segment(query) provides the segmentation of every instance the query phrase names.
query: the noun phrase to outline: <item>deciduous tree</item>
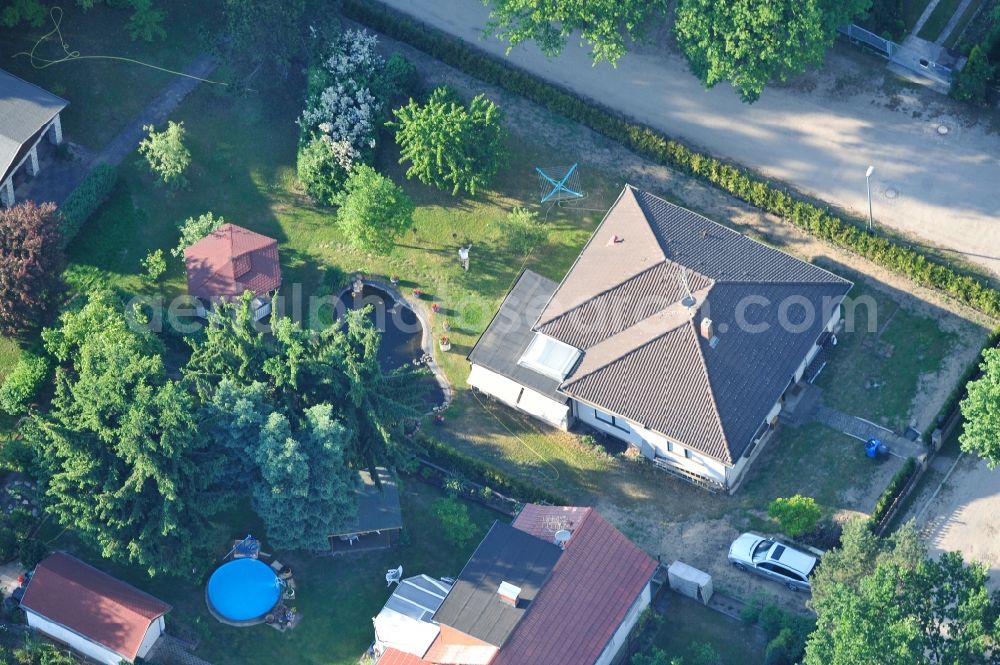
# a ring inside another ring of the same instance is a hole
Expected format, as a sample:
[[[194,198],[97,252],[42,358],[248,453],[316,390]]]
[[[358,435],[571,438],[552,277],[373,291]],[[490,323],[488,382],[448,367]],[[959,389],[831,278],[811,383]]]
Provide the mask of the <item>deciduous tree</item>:
[[[184,173],[192,161],[190,152],[184,144],[186,131],[182,122],[168,121],[167,129],[157,133],[153,125],[147,125],[143,128],[149,135],[139,143],[138,152],[144,156],[151,171],[161,179],[164,184],[175,188],[184,187],[187,183]]]
[[[783,81],[804,71],[806,67],[821,63],[826,50],[833,42],[837,27],[864,13],[870,5],[869,0],[698,0],[679,0],[676,11],[675,32],[680,46],[689,62],[692,72],[710,88],[722,81],[729,81],[746,102],[756,101],[769,81]]]
[[[9,209],[0,209],[0,333],[7,335],[21,335],[45,323],[48,314],[62,290],[61,272],[64,264],[63,241],[54,205],[50,203],[39,205],[29,201],[17,205]]]
[[[215,217],[211,211],[195,217],[190,217],[179,225],[180,238],[177,246],[170,251],[173,256],[183,259],[185,250],[223,225],[225,221],[222,216]]]
[[[928,559],[911,522],[887,540],[872,535],[863,521],[857,520],[845,526],[843,545],[824,556],[814,576],[811,606],[817,613],[817,627],[807,641],[805,665],[985,665],[995,662],[991,657],[998,645],[1000,604],[996,595],[991,598],[986,589],[987,571],[979,564],[966,565],[958,553],[947,553],[939,559]]]
[[[579,31],[582,41],[590,45],[594,64],[606,60],[614,65],[626,51],[626,38],[637,39],[641,37],[648,22],[665,11],[667,3],[661,0],[485,0],[491,9],[487,30],[510,43],[511,48],[525,41],[534,41],[545,54],[551,57],[559,54],[572,34]]]
[[[790,537],[795,537],[803,533],[813,530],[816,526],[822,514],[822,510],[813,498],[800,495],[795,495],[788,498],[776,498],[768,505],[768,515],[773,519],[777,520],[782,531]]]
[[[964,418],[963,430],[959,438],[960,445],[963,451],[978,455],[987,461],[989,468],[994,469],[1000,464],[1000,349],[992,348],[984,351],[981,367],[983,376],[967,384],[967,395],[961,402],[961,411]]]
[[[282,77],[287,75],[292,60],[304,52],[306,45],[306,0],[224,0],[223,7],[227,45],[238,56],[254,66],[254,73],[264,67]],[[328,7],[323,11],[333,11]]]
[[[463,190],[473,195],[481,188],[488,187],[495,175],[508,159],[506,144],[507,133],[503,125],[503,115],[498,106],[481,94],[475,97],[467,107],[456,98],[454,92],[444,87],[435,89],[426,104],[422,105],[411,99],[409,104],[393,111],[396,120],[387,124],[395,129],[395,139],[401,154],[400,163],[408,163],[407,178],[416,177],[420,182],[442,189],[450,189],[454,196]]]
[[[360,164],[354,168],[348,177],[343,190],[336,200],[340,207],[337,214],[337,224],[351,244],[364,251],[382,255],[389,254],[395,246],[395,240],[413,225],[414,203],[390,178],[382,175],[366,164]]]

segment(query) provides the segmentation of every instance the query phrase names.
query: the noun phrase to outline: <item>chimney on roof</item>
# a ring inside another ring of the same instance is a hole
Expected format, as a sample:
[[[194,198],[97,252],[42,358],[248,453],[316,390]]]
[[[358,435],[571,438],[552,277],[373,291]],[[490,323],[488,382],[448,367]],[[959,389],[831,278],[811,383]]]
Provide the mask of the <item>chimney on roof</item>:
[[[714,336],[714,325],[711,319],[706,317],[701,320],[700,329],[701,336],[705,339],[710,341]]]
[[[521,588],[505,581],[503,581],[499,586],[497,593],[500,601],[513,607],[517,606],[521,592]]]
[[[616,234],[614,234],[609,240],[607,244],[609,246],[620,243],[624,242],[624,238],[621,237]]]

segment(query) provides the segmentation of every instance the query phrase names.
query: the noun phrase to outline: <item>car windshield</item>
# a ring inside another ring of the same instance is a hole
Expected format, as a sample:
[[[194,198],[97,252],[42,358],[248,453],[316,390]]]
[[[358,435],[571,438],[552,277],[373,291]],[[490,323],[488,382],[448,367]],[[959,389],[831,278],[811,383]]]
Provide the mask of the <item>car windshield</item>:
[[[772,546],[774,542],[767,540],[763,540],[758,544],[756,545],[751,554],[752,558],[756,560],[757,559],[763,557]]]

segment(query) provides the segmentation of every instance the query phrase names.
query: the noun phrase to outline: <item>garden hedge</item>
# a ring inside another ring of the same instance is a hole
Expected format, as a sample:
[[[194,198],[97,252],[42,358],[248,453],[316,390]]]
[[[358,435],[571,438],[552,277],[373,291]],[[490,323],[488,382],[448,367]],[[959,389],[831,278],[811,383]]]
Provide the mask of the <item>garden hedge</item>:
[[[873,529],[877,532],[889,511],[918,469],[917,459],[913,457],[908,457],[901,468],[893,477],[877,501],[870,517],[870,523]]]
[[[19,415],[25,412],[28,406],[36,397],[48,378],[51,368],[48,360],[44,357],[29,353],[24,353],[16,365],[0,386],[0,410],[10,415]]]
[[[60,208],[62,217],[61,228],[64,239],[64,244],[68,244],[77,234],[86,222],[108,197],[113,190],[117,182],[117,168],[107,164],[100,164],[91,170],[76,189],[72,191]]]
[[[958,300],[993,317],[1000,317],[1000,292],[974,277],[957,271],[929,255],[888,238],[867,233],[863,225],[822,208],[746,169],[698,152],[652,128],[531,74],[456,38],[380,3],[367,0],[345,0],[342,11],[345,15],[395,39],[406,42],[445,63],[484,81],[519,95],[619,142],[637,154],[715,185],[737,198],[777,216],[814,236],[851,251],[885,268],[909,278],[921,286],[938,289]]]
[[[566,498],[510,476],[496,467],[464,454],[434,439],[419,430],[414,436],[414,441],[421,455],[431,462],[467,479],[488,487],[500,493],[522,502],[546,503],[556,505],[566,505],[570,503]]]

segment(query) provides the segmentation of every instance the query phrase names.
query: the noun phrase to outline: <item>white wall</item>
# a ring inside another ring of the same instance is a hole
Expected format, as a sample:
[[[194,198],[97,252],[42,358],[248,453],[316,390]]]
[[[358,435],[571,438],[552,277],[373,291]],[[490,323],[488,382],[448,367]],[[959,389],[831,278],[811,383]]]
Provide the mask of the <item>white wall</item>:
[[[146,633],[141,643],[137,653],[138,657],[145,658],[148,653],[155,643],[163,633],[165,629],[164,617],[161,616],[152,623]]]
[[[64,643],[74,650],[86,656],[103,665],[119,665],[122,659],[120,655],[77,634],[64,627],[49,620],[29,610],[25,610],[29,626],[46,635],[60,642]]]
[[[643,610],[647,608],[651,601],[651,589],[648,582],[626,615],[622,623],[614,634],[602,653],[594,663],[594,665],[608,665],[612,662],[627,639],[629,633],[638,620]]]
[[[569,403],[564,404],[551,399],[508,378],[479,365],[473,364],[470,374],[467,380],[468,384],[510,406],[528,414],[562,430],[568,429],[571,415]]]
[[[640,449],[648,458],[651,451],[655,456],[677,467],[722,483],[726,483],[728,466],[720,461],[712,459],[692,449],[690,458],[685,455],[686,447],[675,441],[671,447],[669,440],[660,434],[624,419],[617,418],[619,424],[625,424],[626,430],[597,419],[597,409],[583,402],[575,401],[574,409],[577,417],[594,428],[607,433]]]

